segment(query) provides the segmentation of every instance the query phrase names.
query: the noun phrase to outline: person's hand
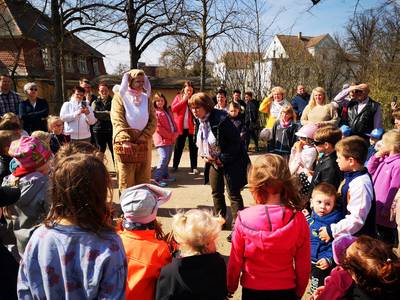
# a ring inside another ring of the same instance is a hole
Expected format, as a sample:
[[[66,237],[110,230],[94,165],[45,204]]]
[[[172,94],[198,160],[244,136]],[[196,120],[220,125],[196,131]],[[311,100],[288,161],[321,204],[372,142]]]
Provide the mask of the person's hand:
[[[325,288],[325,286],[321,286],[317,288],[312,295],[310,299],[311,300],[317,300],[320,295],[321,295]]]
[[[309,215],[309,213],[307,209],[303,209],[302,212],[305,217],[308,217]]]
[[[88,107],[83,107],[85,108],[81,108],[81,113],[86,114],[84,115],[88,115],[90,112]]]
[[[391,102],[391,110],[393,111],[399,108],[398,104],[396,103],[398,102]]]
[[[182,97],[182,99],[184,102],[188,102],[188,101],[190,98],[189,94],[185,93],[184,93]]]
[[[201,156],[203,160],[207,163],[215,163],[215,159],[210,156]]]
[[[329,264],[327,259],[323,258],[319,260],[318,260],[316,264],[316,268],[317,267],[322,270],[324,270],[328,268],[329,268],[330,265]]]
[[[384,147],[381,147],[380,150],[375,153],[375,155],[377,158],[381,158],[389,154],[389,150],[388,152],[385,148],[384,150]]]
[[[133,155],[132,143],[127,141],[123,142],[122,141],[122,146],[124,150],[124,153],[129,155]]]
[[[319,230],[319,237],[322,241],[329,242],[331,238],[330,237],[327,231],[326,227],[321,227]]]

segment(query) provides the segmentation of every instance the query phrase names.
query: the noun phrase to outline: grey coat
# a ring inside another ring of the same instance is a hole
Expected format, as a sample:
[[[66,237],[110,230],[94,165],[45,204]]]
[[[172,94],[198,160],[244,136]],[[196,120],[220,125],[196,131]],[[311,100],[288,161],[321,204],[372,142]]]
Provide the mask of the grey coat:
[[[47,199],[48,181],[48,176],[42,174],[37,172],[34,172],[20,178],[17,185],[21,191],[21,196],[17,202],[7,207],[7,222],[12,228],[16,237],[18,250],[21,258],[23,254],[30,237],[36,228],[36,226],[40,224],[46,216],[49,210],[49,204]],[[3,179],[2,186],[14,186],[16,177],[9,175]]]

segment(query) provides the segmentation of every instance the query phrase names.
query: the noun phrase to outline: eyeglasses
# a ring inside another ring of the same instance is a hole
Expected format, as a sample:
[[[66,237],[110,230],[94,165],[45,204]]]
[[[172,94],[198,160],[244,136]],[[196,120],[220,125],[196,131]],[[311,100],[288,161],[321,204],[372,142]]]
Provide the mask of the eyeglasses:
[[[31,88],[28,90],[34,91],[38,91],[38,89],[36,88]]]
[[[324,141],[313,141],[312,144],[316,146],[317,146],[321,145],[325,143]]]

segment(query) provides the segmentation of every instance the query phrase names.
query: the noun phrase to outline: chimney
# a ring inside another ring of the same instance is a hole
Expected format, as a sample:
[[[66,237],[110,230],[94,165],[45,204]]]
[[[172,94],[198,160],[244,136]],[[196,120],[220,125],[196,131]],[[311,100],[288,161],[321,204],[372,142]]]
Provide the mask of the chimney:
[[[302,32],[298,32],[298,39],[301,40],[302,38]]]

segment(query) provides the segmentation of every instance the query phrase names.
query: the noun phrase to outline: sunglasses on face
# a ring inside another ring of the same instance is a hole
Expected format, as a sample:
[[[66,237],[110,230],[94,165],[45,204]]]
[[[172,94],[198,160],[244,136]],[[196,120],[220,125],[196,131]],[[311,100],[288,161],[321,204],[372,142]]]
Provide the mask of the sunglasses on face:
[[[38,91],[38,89],[36,88],[31,88],[28,90],[33,91]]]
[[[314,141],[311,143],[315,146],[323,145],[325,142],[321,141]]]
[[[363,93],[363,91],[361,90],[355,90],[354,93],[359,94]]]

